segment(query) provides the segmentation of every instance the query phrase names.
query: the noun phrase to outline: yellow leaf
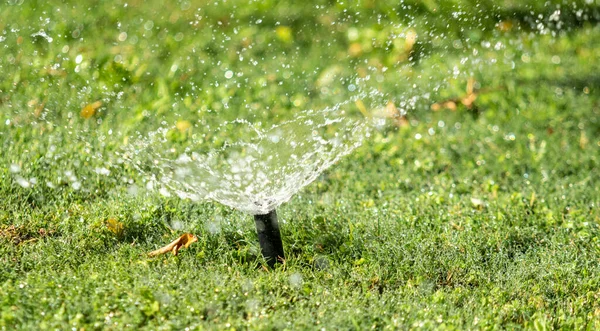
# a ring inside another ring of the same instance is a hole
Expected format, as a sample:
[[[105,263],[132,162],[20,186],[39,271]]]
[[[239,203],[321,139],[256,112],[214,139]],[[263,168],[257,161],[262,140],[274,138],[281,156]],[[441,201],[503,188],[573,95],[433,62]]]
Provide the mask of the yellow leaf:
[[[149,253],[148,254],[149,257],[152,257],[170,252],[176,255],[183,245],[183,247],[187,248],[193,243],[198,241],[198,239],[195,235],[188,233],[182,235],[178,238],[169,244],[161,248],[156,250]]]
[[[97,101],[95,102],[87,105],[83,107],[80,113],[80,116],[86,119],[90,118],[95,114],[97,109],[102,105],[102,101]]]
[[[182,133],[189,129],[192,125],[189,121],[185,120],[181,120],[176,123],[176,125],[177,129]]]
[[[506,32],[512,30],[513,26],[514,25],[512,21],[508,20],[506,20],[499,22],[496,26],[496,27],[499,31]]]
[[[365,117],[370,118],[371,118],[371,114],[368,112],[366,107],[362,101],[361,99],[357,99],[355,102],[356,105],[359,110]]]
[[[276,34],[278,39],[284,42],[288,43],[292,41],[293,37],[291,28],[286,26],[278,26],[276,29]]]
[[[581,149],[585,149],[585,148],[589,142],[589,138],[588,140],[586,133],[585,135],[585,131],[581,131],[580,135],[579,144]]]
[[[95,109],[89,104],[82,108],[82,109],[80,113],[81,117],[88,119],[94,115],[95,113]]]
[[[106,225],[108,229],[108,230],[119,236],[123,233],[124,227],[123,223],[122,223],[117,220],[113,218],[111,218],[106,221]]]
[[[356,57],[360,56],[363,52],[363,50],[361,44],[357,42],[351,43],[348,49],[348,54],[352,57]]]
[[[405,46],[405,48],[406,52],[410,52],[416,42],[417,38],[417,34],[415,30],[411,29],[406,33]]]

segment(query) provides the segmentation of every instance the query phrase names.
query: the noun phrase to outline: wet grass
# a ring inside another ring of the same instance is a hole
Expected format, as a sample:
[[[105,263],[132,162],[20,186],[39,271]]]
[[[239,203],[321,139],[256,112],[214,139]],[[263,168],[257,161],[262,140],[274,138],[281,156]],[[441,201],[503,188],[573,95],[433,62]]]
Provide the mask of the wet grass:
[[[213,203],[195,203],[142,190],[138,173],[109,153],[123,144],[126,135],[151,124],[144,112],[151,111],[163,117],[190,116],[205,104],[213,105],[227,93],[193,74],[204,71],[223,77],[222,68],[197,68],[183,60],[195,43],[204,43],[200,49],[227,64],[235,58],[201,34],[186,33],[192,12],[172,7],[169,17],[134,2],[129,13],[110,5],[97,4],[91,12],[83,7],[44,8],[45,4],[13,6],[11,2],[0,5],[1,56],[0,99],[0,297],[0,329],[307,329],[393,329],[600,328],[600,99],[598,78],[600,53],[596,9],[588,9],[588,20],[567,13],[569,28],[535,36],[526,28],[493,33],[494,23],[470,24],[471,31],[489,31],[488,39],[505,43],[505,50],[480,54],[488,65],[474,66],[465,74],[446,80],[400,122],[390,119],[358,149],[279,209],[287,262],[275,270],[263,269],[252,217]],[[391,82],[408,73],[411,79],[389,87],[400,95],[409,82],[426,91],[450,67],[465,55],[465,50],[424,43],[412,69],[389,74]],[[293,116],[292,101],[279,97],[277,88],[254,85],[234,95],[271,106],[272,112],[253,114],[259,120]],[[177,255],[147,259],[145,253],[170,242],[183,232],[195,233],[200,240]],[[291,28],[324,18],[310,8],[289,6],[279,10]],[[348,60],[350,70],[359,70],[362,60],[385,62],[389,54],[378,49]],[[126,47],[117,43],[119,22],[129,25],[128,40],[137,35],[142,42]],[[239,11],[239,16],[250,21],[258,10],[267,22],[277,20],[258,4]],[[500,18],[515,10],[514,26],[530,24],[524,9],[509,7],[499,9]],[[55,37],[53,43],[30,39],[46,16],[52,19],[43,27]],[[430,13],[432,2],[417,3],[416,21],[450,13]],[[477,82],[477,99],[470,105],[461,104],[470,77]],[[205,20],[226,22],[229,7],[207,9]],[[367,19],[358,31],[367,35],[387,28]],[[307,65],[319,63],[322,49],[307,51]],[[456,108],[431,111],[429,105],[454,100]],[[88,117],[81,109],[99,99],[104,104]],[[348,53],[348,45],[341,39],[330,48],[336,53]],[[148,36],[143,19],[150,16],[158,29]],[[222,117],[242,116],[246,110],[221,109]],[[340,15],[345,8],[332,6],[325,16]],[[297,34],[295,42],[309,49],[311,43]],[[456,37],[464,32],[451,25],[446,34]],[[170,74],[174,61],[185,74]],[[185,44],[180,47],[174,38],[182,31]],[[201,88],[192,99],[191,81]],[[78,53],[87,68],[77,68]],[[311,37],[329,34],[316,28]],[[489,66],[489,58],[507,58]],[[121,62],[113,60],[117,53],[126,58]]]

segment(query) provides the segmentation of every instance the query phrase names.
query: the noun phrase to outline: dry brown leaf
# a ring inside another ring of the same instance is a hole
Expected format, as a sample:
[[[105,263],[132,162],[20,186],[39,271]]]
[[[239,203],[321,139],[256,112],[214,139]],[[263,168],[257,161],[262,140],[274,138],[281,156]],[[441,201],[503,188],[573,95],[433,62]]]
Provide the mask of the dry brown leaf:
[[[409,125],[408,119],[402,113],[395,105],[393,101],[389,101],[385,107],[379,108],[373,110],[373,117],[380,118],[384,118],[393,121],[394,125],[400,127],[404,127]]]
[[[471,108],[473,104],[477,97],[477,94],[473,93],[472,93],[470,94],[469,94],[461,100],[461,103],[466,107],[469,109]]]
[[[448,110],[452,111],[456,111],[457,107],[457,103],[464,105],[468,109],[472,109],[477,98],[478,94],[475,89],[475,85],[476,81],[473,77],[470,77],[467,82],[466,91],[465,95],[461,97],[453,99],[450,99],[435,103],[431,105],[431,110],[434,111]]]
[[[439,103],[435,103],[431,105],[431,110],[434,111],[438,111],[442,110],[442,105]]]
[[[178,238],[169,244],[161,248],[156,250],[149,253],[148,254],[149,257],[152,257],[170,252],[176,255],[183,245],[183,247],[187,248],[193,243],[198,241],[198,239],[195,235],[188,233],[182,235]]]
[[[396,125],[399,127],[409,127],[410,125],[410,123],[406,115],[403,115],[396,119]]]
[[[466,93],[468,95],[470,95],[474,93],[474,87],[476,82],[474,78],[472,77],[470,77],[467,82]]]
[[[444,107],[452,111],[455,111],[457,107],[455,102],[453,101],[448,101],[444,103]]]
[[[4,237],[10,240],[19,236],[19,232],[20,228],[14,225],[11,225],[7,227],[1,227],[0,230],[0,237]]]
[[[0,238],[3,238],[11,242],[16,245],[19,245],[34,242],[41,238],[45,237],[54,233],[53,229],[49,231],[41,227],[37,232],[38,236],[35,236],[35,234],[26,230],[23,226],[14,226],[16,225],[4,226],[0,225]]]

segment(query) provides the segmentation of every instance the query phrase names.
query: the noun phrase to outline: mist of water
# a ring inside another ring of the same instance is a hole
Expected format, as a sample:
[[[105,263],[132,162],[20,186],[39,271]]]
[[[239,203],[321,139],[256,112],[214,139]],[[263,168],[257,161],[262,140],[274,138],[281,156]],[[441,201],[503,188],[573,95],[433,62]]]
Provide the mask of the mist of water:
[[[18,186],[28,189],[43,183],[51,190],[65,186],[86,191],[86,178],[77,174],[87,162],[95,163],[93,173],[108,178],[116,167],[134,168],[140,187],[166,195],[199,201],[212,200],[252,214],[264,214],[287,200],[360,145],[371,133],[416,110],[429,108],[434,101],[451,93],[452,82],[460,81],[476,90],[481,84],[472,78],[492,69],[503,73],[528,64],[538,55],[535,40],[568,32],[570,26],[598,20],[598,9],[590,2],[528,4],[498,9],[491,2],[479,1],[473,9],[437,2],[401,2],[395,6],[341,3],[335,6],[291,4],[267,10],[257,4],[243,8],[232,2],[215,2],[194,6],[187,1],[168,4],[170,15],[165,16],[163,11],[137,4],[100,3],[86,13],[96,9],[112,14],[110,23],[84,21],[87,17],[73,17],[68,6],[28,8],[39,12],[40,21],[23,23],[17,19],[0,24],[0,46],[4,51],[0,65],[12,77],[1,85],[0,118],[9,131],[0,133],[7,141],[19,140],[19,127],[28,125],[40,131],[40,153],[56,178],[40,180],[28,175],[31,167],[13,156],[8,172]],[[81,144],[81,159],[70,160],[60,147],[72,143]],[[27,3],[9,0],[5,12],[17,17]],[[88,46],[109,35],[114,38],[100,52]],[[137,193],[131,177],[117,180]],[[19,63],[24,53],[34,54],[35,62]],[[44,86],[41,95],[29,95],[33,87]],[[89,24],[103,29],[88,29]],[[562,59],[552,57],[553,64]]]

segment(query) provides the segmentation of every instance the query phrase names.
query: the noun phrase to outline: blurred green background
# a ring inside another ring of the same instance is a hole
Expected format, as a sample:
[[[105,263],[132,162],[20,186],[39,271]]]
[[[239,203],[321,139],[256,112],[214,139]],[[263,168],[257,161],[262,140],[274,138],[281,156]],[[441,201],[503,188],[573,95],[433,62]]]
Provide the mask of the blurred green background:
[[[593,329],[600,327],[599,227],[600,75],[600,3],[596,1],[528,1],[495,3],[491,1],[346,1],[290,2],[96,1],[78,2],[8,1],[0,5],[0,329],[244,329],[393,329],[550,328]],[[196,203],[162,195],[144,186],[144,176],[117,154],[135,138],[166,126],[170,143],[193,143],[206,150],[246,138],[244,130],[216,130],[223,121],[244,118],[264,129],[293,118],[305,109],[320,109],[341,103],[347,117],[376,123],[363,145],[278,209],[288,258],[284,267],[270,271],[256,267],[262,263],[251,216],[211,202]],[[147,259],[144,254],[173,240],[184,231],[196,234],[200,241],[176,256]]]

